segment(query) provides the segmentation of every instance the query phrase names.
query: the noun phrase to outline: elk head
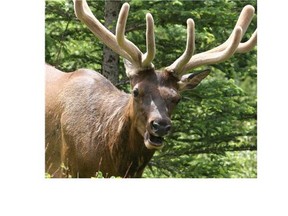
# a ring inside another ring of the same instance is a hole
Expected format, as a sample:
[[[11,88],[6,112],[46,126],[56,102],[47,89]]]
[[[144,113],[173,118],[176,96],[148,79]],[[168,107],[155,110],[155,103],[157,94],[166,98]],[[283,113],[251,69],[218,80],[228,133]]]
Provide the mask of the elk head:
[[[238,20],[232,33],[227,41],[215,48],[205,52],[193,55],[195,47],[195,39],[194,22],[191,18],[187,20],[187,39],[186,48],[183,54],[171,65],[160,71],[155,71],[154,66],[152,63],[155,55],[154,23],[152,15],[148,13],[146,16],[146,43],[147,51],[144,55],[135,44],[125,38],[125,28],[129,10],[129,3],[124,3],[119,14],[115,35],[105,28],[92,13],[85,0],[74,0],[75,14],[100,40],[114,51],[124,58],[126,73],[130,80],[132,92],[130,101],[132,108],[129,114],[132,124],[143,137],[145,145],[149,149],[159,149],[163,147],[163,137],[168,133],[171,128],[171,122],[170,117],[173,110],[179,101],[181,91],[194,88],[209,74],[209,70],[205,70],[200,72],[186,74],[191,70],[203,65],[219,63],[224,61],[229,58],[235,53],[247,52],[255,46],[257,41],[257,29],[246,43],[240,43],[252,19],[254,12],[254,8],[249,5],[243,8]]]

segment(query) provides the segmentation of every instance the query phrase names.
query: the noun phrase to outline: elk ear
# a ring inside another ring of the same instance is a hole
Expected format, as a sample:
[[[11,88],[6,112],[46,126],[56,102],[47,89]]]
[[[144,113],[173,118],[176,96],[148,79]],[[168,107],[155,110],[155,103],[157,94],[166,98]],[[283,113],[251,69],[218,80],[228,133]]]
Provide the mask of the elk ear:
[[[187,74],[182,76],[181,79],[178,83],[179,92],[180,91],[182,91],[192,89],[196,87],[203,79],[207,77],[210,72],[210,69],[205,69],[205,70],[193,73]]]

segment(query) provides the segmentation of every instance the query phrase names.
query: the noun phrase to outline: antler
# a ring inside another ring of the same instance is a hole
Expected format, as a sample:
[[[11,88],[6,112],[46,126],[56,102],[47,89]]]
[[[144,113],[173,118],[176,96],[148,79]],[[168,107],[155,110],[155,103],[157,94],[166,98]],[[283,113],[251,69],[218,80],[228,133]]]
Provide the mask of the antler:
[[[153,67],[152,62],[153,58],[154,60],[155,52],[154,24],[153,18],[151,14],[146,14],[146,23],[147,27],[146,34],[146,39],[147,51],[144,55],[135,44],[125,38],[125,28],[130,6],[128,3],[124,3],[120,11],[116,27],[116,35],[112,34],[109,30],[100,23],[98,19],[94,16],[89,7],[86,0],[74,0],[74,7],[77,18],[81,20],[94,34],[94,35],[115,52],[132,63],[135,66],[141,68]]]
[[[182,56],[181,56],[171,65],[165,68],[175,76],[180,79],[183,74],[188,71],[195,68],[203,65],[219,63],[224,61],[231,57],[235,53],[242,53],[247,52],[254,48],[257,42],[257,28],[255,31],[247,42],[243,43],[240,43],[253,17],[255,11],[253,6],[247,4],[243,9],[234,28],[234,29],[229,38],[222,44],[208,51],[197,54],[193,56],[194,46],[194,22],[190,19],[187,20],[187,40],[186,49]]]

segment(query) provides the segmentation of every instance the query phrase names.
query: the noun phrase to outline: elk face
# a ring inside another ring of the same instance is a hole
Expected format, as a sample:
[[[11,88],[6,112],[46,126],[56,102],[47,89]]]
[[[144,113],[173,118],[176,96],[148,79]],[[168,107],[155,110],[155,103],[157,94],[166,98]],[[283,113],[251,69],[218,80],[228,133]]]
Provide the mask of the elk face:
[[[126,63],[126,70],[127,74],[132,74],[130,77],[133,106],[133,120],[139,133],[143,136],[145,145],[149,149],[161,149],[163,146],[164,137],[171,129],[172,125],[170,117],[177,104],[178,104],[181,98],[179,91],[183,89],[183,84],[175,77],[171,73],[166,71],[156,72],[153,68],[144,70],[139,72],[131,72]],[[206,71],[198,73],[191,78],[189,84],[193,79],[193,87],[197,86],[203,78],[204,79],[210,73]]]
[[[139,133],[143,136],[145,145],[149,149],[159,149],[163,147],[163,138],[170,130],[172,126],[170,117],[173,109],[180,100],[180,96],[177,91],[176,86],[165,86],[163,82],[163,78],[160,73],[155,73],[154,69],[148,69],[148,70],[138,73],[131,78],[131,90],[133,105],[133,119],[137,129]]]
[[[159,149],[163,147],[163,137],[170,131],[171,127],[171,122],[170,117],[172,110],[180,99],[180,97],[175,89],[170,89],[164,86],[161,86],[159,80],[160,76],[157,76],[154,70],[149,70],[142,74],[135,77],[131,83],[132,85],[132,89],[133,105],[135,122],[138,132],[143,136],[145,145],[149,149]],[[175,105],[171,105],[172,101],[175,102]]]
[[[132,91],[131,89],[133,105],[133,115],[134,123],[139,133],[143,136],[145,145],[149,149],[161,149],[163,146],[164,137],[171,129],[172,125],[170,117],[177,104],[178,104],[181,98],[179,91],[183,90],[183,82],[180,81],[169,72],[165,71],[155,72],[153,68],[142,71],[131,73],[131,70],[129,74],[133,74],[130,78]],[[189,88],[197,86],[209,73],[206,69],[205,71],[194,73],[194,76],[190,75],[192,77],[189,81],[190,85],[185,85],[186,88]],[[127,64],[126,69],[127,71]]]

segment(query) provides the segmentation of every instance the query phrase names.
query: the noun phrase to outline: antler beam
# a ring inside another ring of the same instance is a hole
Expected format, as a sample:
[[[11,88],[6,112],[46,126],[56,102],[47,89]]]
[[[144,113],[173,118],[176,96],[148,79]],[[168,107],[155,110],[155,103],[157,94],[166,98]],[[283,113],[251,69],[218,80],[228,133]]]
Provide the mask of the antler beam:
[[[186,48],[184,52],[173,64],[166,68],[168,71],[173,72],[182,71],[183,67],[188,63],[192,56],[194,52],[195,48],[195,25],[193,19],[188,19],[187,22],[187,39]]]
[[[256,45],[257,41],[257,28],[251,37],[248,41],[244,43],[240,43],[253,17],[255,11],[253,6],[247,4],[243,9],[234,28],[234,29],[229,38],[222,44],[208,51],[197,54],[192,57],[193,51],[191,53],[187,53],[188,48],[187,46],[193,46],[189,49],[194,49],[194,41],[189,43],[188,44],[189,37],[187,41],[186,49],[182,56],[176,60],[173,64],[167,67],[166,70],[170,72],[175,76],[179,78],[188,71],[195,68],[203,65],[219,63],[224,61],[231,57],[235,53],[241,53],[250,51]],[[190,59],[185,63],[184,63],[188,58]],[[182,61],[183,58],[185,61]]]
[[[135,44],[125,38],[125,31],[126,23],[130,7],[128,3],[124,3],[120,11],[117,23],[116,30],[116,35],[112,34],[109,30],[100,23],[98,19],[94,16],[89,7],[86,0],[74,0],[74,7],[76,16],[80,20],[92,31],[94,35],[115,52],[132,63],[135,66],[141,68],[153,67],[152,62],[154,58],[155,54],[155,46],[154,27],[154,23],[153,18],[151,14],[146,14],[146,20],[147,26],[146,35],[147,53],[143,54]]]

